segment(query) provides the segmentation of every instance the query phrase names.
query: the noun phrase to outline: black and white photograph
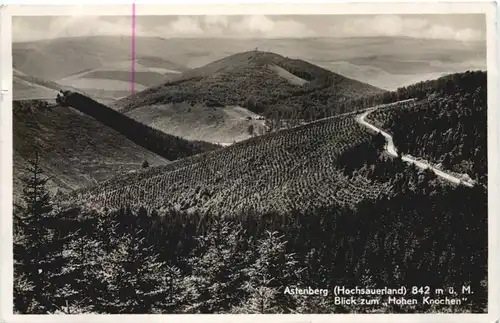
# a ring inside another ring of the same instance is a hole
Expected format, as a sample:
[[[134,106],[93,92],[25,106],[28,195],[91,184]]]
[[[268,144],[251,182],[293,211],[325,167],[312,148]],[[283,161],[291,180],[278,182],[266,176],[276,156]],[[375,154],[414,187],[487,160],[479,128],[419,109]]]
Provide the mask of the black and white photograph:
[[[12,185],[13,314],[29,314],[477,314],[488,313],[488,102],[487,15],[483,13],[398,13],[240,14],[141,14],[141,4],[127,5],[129,14],[89,14],[13,15],[12,20],[12,175]]]

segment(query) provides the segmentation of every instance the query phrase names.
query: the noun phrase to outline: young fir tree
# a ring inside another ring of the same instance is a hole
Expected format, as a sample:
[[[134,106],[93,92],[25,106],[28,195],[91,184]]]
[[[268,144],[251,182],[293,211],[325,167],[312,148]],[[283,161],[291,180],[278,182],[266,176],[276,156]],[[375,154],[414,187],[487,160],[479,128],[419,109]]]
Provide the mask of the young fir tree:
[[[297,278],[303,269],[299,268],[293,254],[287,253],[286,246],[286,240],[276,232],[266,232],[266,236],[258,242],[257,249],[257,256],[256,261],[243,270],[249,278],[244,287],[248,297],[240,307],[234,309],[234,312],[251,314],[254,313],[271,314],[280,313],[291,313],[295,311],[298,299],[297,295],[285,293],[286,288],[299,287]]]
[[[72,240],[67,243],[65,253],[66,263],[64,269],[65,278],[61,291],[65,296],[64,306],[60,307],[60,311],[69,314],[88,313],[99,312],[102,302],[100,302],[97,307],[95,301],[103,298],[106,288],[100,276],[106,263],[104,243],[99,239],[97,234],[90,234],[89,226],[83,218],[80,223],[82,228],[75,233]],[[91,214],[98,219],[100,218],[97,212]]]
[[[86,291],[96,296],[97,303],[95,307],[98,312],[111,313],[139,313],[146,314],[156,312],[162,309],[162,304],[167,297],[167,293],[173,288],[169,279],[165,277],[165,264],[158,260],[158,256],[153,250],[153,246],[148,243],[144,229],[136,224],[137,214],[129,209],[121,209],[115,217],[110,214],[110,223],[101,223],[96,226],[102,230],[109,230],[105,232],[97,233],[99,237],[91,249],[103,249],[102,253],[89,268],[93,269],[86,278],[87,284],[93,285],[94,289]],[[119,219],[126,223],[112,224]]]
[[[208,233],[197,238],[198,245],[188,263],[192,270],[191,275],[185,278],[186,297],[189,302],[184,308],[184,312],[191,313],[224,313],[240,303],[243,297],[241,286],[244,279],[244,274],[243,270],[246,266],[247,255],[243,244],[245,240],[242,230],[241,225],[232,223],[222,220],[216,219],[212,225]]]
[[[312,282],[304,285],[305,286],[316,286],[319,288],[328,288],[327,284],[320,278],[328,275],[328,268],[320,263],[325,257],[325,253],[321,250],[311,248],[307,253],[304,261],[305,267],[303,274],[302,280]],[[297,306],[295,312],[301,314],[326,314],[334,312],[334,305],[333,305],[331,292],[327,295],[303,295],[298,297],[297,302]],[[326,249],[327,247],[328,243],[324,242]]]
[[[16,310],[22,313],[43,313],[52,312],[56,309],[53,297],[56,293],[57,283],[61,273],[63,259],[62,255],[63,239],[60,233],[58,220],[51,202],[49,193],[45,186],[48,180],[44,175],[40,165],[38,152],[35,152],[35,158],[27,169],[29,176],[23,179],[25,186],[23,190],[23,200],[20,205],[16,205],[14,215],[14,271],[16,284],[14,293]]]
[[[174,266],[170,266],[162,264],[162,267],[158,269],[161,274],[160,283],[157,288],[145,294],[153,300],[150,312],[153,314],[169,314],[180,313],[185,302],[184,295],[184,288],[181,270]]]

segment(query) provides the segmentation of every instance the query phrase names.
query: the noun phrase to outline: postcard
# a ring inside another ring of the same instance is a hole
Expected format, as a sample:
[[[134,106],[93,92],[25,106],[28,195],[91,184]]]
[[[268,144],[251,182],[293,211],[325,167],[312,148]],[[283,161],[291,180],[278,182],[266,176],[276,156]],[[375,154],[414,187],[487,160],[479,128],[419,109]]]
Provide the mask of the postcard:
[[[228,321],[317,322],[331,321],[492,322],[498,319],[498,123],[496,6],[493,2],[457,3],[224,4],[8,5],[1,8],[2,140],[2,319],[7,322],[56,321],[94,322],[122,320]]]

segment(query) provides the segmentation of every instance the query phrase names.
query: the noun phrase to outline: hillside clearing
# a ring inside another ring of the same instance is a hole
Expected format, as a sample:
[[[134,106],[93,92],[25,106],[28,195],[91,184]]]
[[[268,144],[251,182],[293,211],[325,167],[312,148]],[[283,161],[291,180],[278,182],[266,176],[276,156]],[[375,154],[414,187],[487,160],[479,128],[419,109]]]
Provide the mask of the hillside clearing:
[[[276,65],[272,64],[267,67],[275,71],[279,76],[284,78],[294,85],[303,85],[309,82],[295,75]]]
[[[132,110],[126,114],[138,121],[151,126],[166,133],[182,137],[189,140],[202,140],[217,143],[229,143],[236,142],[247,139],[258,134],[264,133],[265,129],[264,120],[258,115],[242,107],[235,106],[217,107],[208,107],[201,105],[192,105],[184,103],[175,103],[173,104],[167,104],[146,106]]]

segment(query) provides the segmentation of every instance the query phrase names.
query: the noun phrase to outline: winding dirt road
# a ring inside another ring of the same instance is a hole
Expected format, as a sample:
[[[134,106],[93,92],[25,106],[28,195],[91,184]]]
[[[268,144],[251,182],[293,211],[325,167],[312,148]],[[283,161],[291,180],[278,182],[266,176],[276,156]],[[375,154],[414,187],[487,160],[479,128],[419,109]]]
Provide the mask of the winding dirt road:
[[[429,169],[433,171],[436,175],[448,181],[456,184],[460,184],[464,185],[468,187],[473,187],[475,183],[470,178],[466,177],[462,179],[436,168],[429,164],[429,163],[417,160],[411,156],[407,155],[402,155],[401,157],[403,161],[413,164],[422,169]],[[368,115],[372,112],[384,106],[377,106],[366,111],[356,117],[357,122],[366,127],[380,133],[385,137],[386,141],[385,150],[392,156],[397,157],[398,155],[397,150],[394,144],[392,136],[386,132],[380,129],[369,123],[365,120]]]

